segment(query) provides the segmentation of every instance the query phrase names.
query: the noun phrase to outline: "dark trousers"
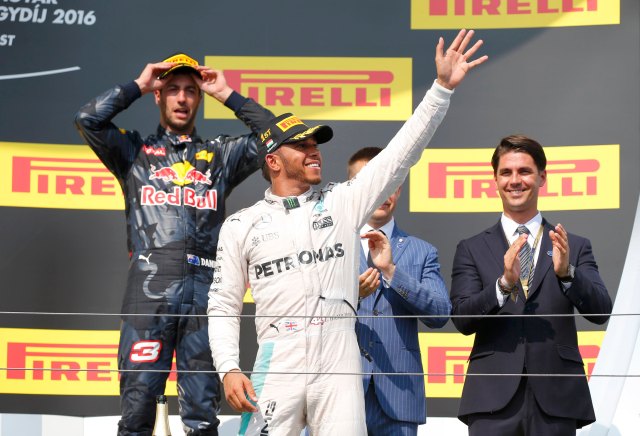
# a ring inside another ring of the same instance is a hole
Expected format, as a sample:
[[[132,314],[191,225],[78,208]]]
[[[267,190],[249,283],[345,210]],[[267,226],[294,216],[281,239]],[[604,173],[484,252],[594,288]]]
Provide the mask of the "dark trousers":
[[[120,382],[121,404],[122,417],[119,423],[118,436],[150,436],[154,425],[156,408],[156,395],[164,394],[166,381],[172,364],[174,349],[176,353],[176,365],[179,372],[177,377],[178,393],[178,406],[171,400],[172,407],[169,412],[179,412],[186,428],[185,433],[190,436],[217,436],[219,402],[220,398],[220,381],[218,375],[206,372],[214,369],[208,345],[208,330],[205,322],[199,329],[194,331],[196,326],[189,325],[203,318],[193,318],[161,317],[146,317],[156,324],[146,330],[140,331],[126,322],[122,323],[119,353],[119,367],[122,371]],[[139,357],[133,359],[135,344],[158,341],[163,345],[158,350],[158,355],[154,356],[152,347],[135,352]],[[149,361],[141,362],[140,357],[150,357]]]
[[[485,436],[489,435],[512,436],[576,436],[576,420],[567,418],[550,416],[541,409],[536,400],[534,394],[527,381],[529,377],[523,377],[514,396],[504,409],[493,413],[479,413],[468,416],[469,436]]]

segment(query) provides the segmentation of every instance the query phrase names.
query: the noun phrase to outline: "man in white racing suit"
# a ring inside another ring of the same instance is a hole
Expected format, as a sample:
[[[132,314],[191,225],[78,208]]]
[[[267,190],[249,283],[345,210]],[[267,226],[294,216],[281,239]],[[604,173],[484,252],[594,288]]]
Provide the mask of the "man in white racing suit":
[[[321,182],[322,160],[318,145],[331,139],[333,132],[328,126],[308,127],[291,113],[276,117],[260,138],[267,151],[263,172],[271,183],[263,200],[229,217],[222,226],[208,308],[210,344],[215,365],[223,377],[226,399],[233,409],[244,412],[239,434],[264,435],[299,435],[305,424],[312,435],[365,435],[366,431],[359,348],[354,328],[358,295],[358,271],[360,248],[357,232],[373,212],[405,179],[411,166],[415,164],[446,113],[452,91],[464,78],[468,71],[486,60],[486,56],[468,62],[483,42],[478,41],[466,51],[474,33],[462,30],[445,53],[442,37],[436,48],[437,79],[414,113],[382,152],[365,166],[356,177],[342,184],[329,184],[320,190],[310,188]],[[259,347],[251,382],[239,369],[239,317],[247,283],[251,288],[256,307],[256,325]]]

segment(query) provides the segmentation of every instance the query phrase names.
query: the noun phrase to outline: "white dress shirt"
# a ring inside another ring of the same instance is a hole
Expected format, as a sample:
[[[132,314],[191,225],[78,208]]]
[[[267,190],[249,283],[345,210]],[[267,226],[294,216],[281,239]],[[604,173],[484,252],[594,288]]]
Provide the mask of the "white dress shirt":
[[[501,217],[501,222],[502,228],[510,246],[514,243],[519,236],[517,229],[521,224],[517,223],[504,215],[504,212]],[[533,248],[533,245],[542,225],[542,217],[540,211],[530,220],[523,224],[529,231],[527,243]],[[498,285],[498,281],[496,281],[496,293],[500,307],[504,305],[508,297],[500,292]],[[537,242],[533,256],[533,264],[532,268],[535,268],[539,254],[541,245],[540,241]]]
[[[366,233],[372,230],[379,230],[383,232],[389,240],[390,240],[395,224],[395,220],[392,216],[391,220],[381,227],[376,229],[375,229],[368,224],[366,224],[361,228],[360,233],[361,235]],[[364,251],[365,257],[367,257],[369,253],[368,240],[366,239],[361,239],[362,247]]]

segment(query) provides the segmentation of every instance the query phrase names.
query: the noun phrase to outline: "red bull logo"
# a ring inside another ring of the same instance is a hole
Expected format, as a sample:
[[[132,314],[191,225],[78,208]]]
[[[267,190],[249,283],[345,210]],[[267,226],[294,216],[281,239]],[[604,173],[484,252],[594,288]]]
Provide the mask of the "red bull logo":
[[[143,186],[141,190],[141,204],[145,206],[154,206],[167,205],[180,206],[184,205],[200,209],[206,209],[217,210],[217,191],[214,189],[206,191],[204,195],[197,195],[196,190],[186,185],[203,185],[208,186],[212,185],[210,169],[203,173],[197,170],[188,162],[179,162],[167,167],[156,168],[153,164],[150,167],[151,173],[148,180],[161,180],[166,183],[170,183],[176,186],[169,193],[150,185]]]
[[[153,165],[150,166],[151,172],[149,179],[152,180],[159,179],[165,182],[171,182],[179,180],[180,178],[177,172],[171,167],[163,167],[158,169]]]
[[[185,176],[186,183],[192,183],[196,185],[199,184],[210,185],[213,183],[210,179],[210,175],[211,173],[209,169],[205,174],[199,171],[192,167]]]
[[[150,166],[151,171],[150,180],[161,180],[165,182],[171,182],[180,186],[191,184],[198,185],[196,184],[212,185],[210,169],[205,174],[197,170],[188,162],[181,162],[168,167],[162,167],[158,169],[153,165]]]
[[[154,186],[146,185],[141,188],[141,204],[144,206],[159,206],[163,205],[182,206],[182,205],[192,207],[199,209],[206,209],[217,210],[217,191],[214,189],[206,191],[204,195],[198,195],[194,189],[189,187],[185,187],[181,188],[177,186],[170,192],[156,189]]]

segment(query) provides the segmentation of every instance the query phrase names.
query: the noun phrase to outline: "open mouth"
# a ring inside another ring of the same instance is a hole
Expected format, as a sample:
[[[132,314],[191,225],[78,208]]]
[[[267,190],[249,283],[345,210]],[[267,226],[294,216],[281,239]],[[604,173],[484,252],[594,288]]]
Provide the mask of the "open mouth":
[[[174,109],[174,114],[179,118],[184,119],[188,117],[189,113],[189,111],[185,109],[176,109],[175,111]]]

